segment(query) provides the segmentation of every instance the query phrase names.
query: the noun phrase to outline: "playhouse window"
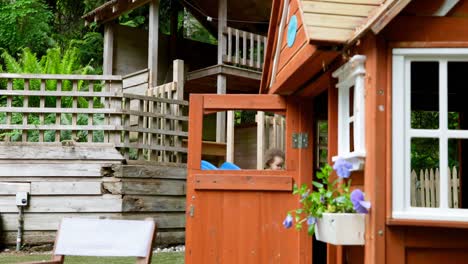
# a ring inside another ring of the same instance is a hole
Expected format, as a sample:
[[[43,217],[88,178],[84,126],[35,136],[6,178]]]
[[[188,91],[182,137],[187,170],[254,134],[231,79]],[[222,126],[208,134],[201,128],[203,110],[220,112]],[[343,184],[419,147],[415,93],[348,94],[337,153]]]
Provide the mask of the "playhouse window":
[[[363,168],[364,160],[366,154],[365,147],[365,115],[364,92],[365,64],[366,57],[361,55],[356,55],[350,59],[350,61],[345,64],[333,73],[333,77],[338,79],[337,87],[338,89],[338,155],[333,157],[333,161],[341,158],[350,161],[353,165],[353,170],[359,170]]]
[[[205,165],[202,169],[243,169],[258,170],[269,169],[266,163],[273,158],[275,164],[275,168],[286,169],[285,165],[286,129],[286,119],[284,115],[279,114],[272,112],[246,110],[231,110],[229,111],[220,111],[226,115],[226,142],[216,142],[216,135],[215,131],[216,119],[216,113],[205,115],[203,125],[202,159]],[[226,162],[233,164],[236,166],[225,164]],[[282,162],[277,159],[282,156]]]
[[[393,150],[393,218],[464,221],[468,220],[468,193],[463,191],[462,184],[468,176],[468,119],[468,106],[464,100],[468,94],[466,87],[468,76],[468,49],[393,49],[393,112],[392,116]]]

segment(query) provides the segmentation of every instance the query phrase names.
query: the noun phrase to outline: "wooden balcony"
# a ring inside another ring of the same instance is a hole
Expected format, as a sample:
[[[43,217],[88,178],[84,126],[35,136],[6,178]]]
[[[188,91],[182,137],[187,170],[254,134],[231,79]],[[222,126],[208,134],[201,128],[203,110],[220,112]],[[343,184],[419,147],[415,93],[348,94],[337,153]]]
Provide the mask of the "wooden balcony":
[[[217,82],[217,75],[221,74],[226,76],[227,89],[228,93],[234,93],[238,92],[245,93],[258,93],[263,65],[266,42],[266,37],[261,35],[256,34],[229,27],[225,27],[223,30],[224,39],[217,44],[222,46],[222,54],[217,54],[222,58],[222,63],[194,71],[188,73],[186,87],[189,92],[204,93],[211,93],[216,92]]]

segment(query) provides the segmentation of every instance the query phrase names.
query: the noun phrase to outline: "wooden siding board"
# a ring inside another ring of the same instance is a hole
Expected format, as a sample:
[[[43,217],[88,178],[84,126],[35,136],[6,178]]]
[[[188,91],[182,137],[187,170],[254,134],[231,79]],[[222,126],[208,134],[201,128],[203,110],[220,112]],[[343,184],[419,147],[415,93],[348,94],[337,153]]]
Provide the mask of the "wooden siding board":
[[[158,224],[158,229],[177,228],[184,228],[185,224],[185,217],[184,213],[176,213],[172,214],[160,213],[147,213],[141,214],[123,215],[119,213],[43,213],[45,214],[37,213],[26,213],[24,216],[24,231],[50,231],[57,230],[62,218],[72,218],[76,217],[81,218],[104,219],[122,219],[135,220],[147,218],[152,218]],[[2,231],[17,231],[18,215],[17,213],[3,213],[0,215],[0,219],[2,222]]]
[[[279,54],[279,58],[277,71],[277,75],[288,63],[301,49],[308,42],[305,30],[300,12],[296,4],[294,13],[291,13],[285,26],[282,47],[281,45],[281,50]],[[287,38],[289,22],[290,18],[295,14],[297,18],[297,23],[296,38],[294,42],[293,46],[289,47],[287,45]],[[292,1],[291,5],[296,2]]]
[[[46,160],[114,160],[120,161],[123,160],[122,155],[116,150],[114,146],[104,145],[95,147],[89,146],[61,147],[61,145],[44,143],[38,144],[33,143],[30,145],[12,145],[0,144],[1,151],[0,154],[0,160],[31,160],[35,159]]]
[[[183,212],[185,209],[185,196],[178,197],[158,196],[129,195],[124,195],[122,203],[122,208],[123,212],[179,212]]]
[[[114,196],[107,195],[103,196],[31,196],[29,200],[29,206],[25,208],[25,212],[36,212],[40,213],[55,212],[121,212],[122,208],[122,200],[120,196]],[[14,196],[2,196],[0,199],[0,207],[3,212],[17,212],[16,202]]]
[[[297,19],[297,30],[302,24],[302,20],[301,13],[299,9],[299,5],[298,0],[291,0],[289,6],[289,10],[287,20],[284,26],[283,35],[281,45],[281,50],[282,50],[286,47],[287,43],[287,39],[288,29],[290,22],[292,16],[296,15]]]
[[[301,25],[301,28],[299,28],[301,33],[299,33],[293,47],[289,48],[285,48],[284,50],[280,52],[280,59],[279,59],[277,75],[283,70],[298,52],[306,45],[308,44],[308,40],[306,40],[305,31],[304,33],[304,29]]]
[[[312,45],[305,45],[302,49],[300,53],[298,53],[278,75],[277,80],[274,85],[270,90],[270,93],[285,94],[289,94],[295,91],[323,69],[323,67],[328,65],[338,56],[338,52],[326,51],[315,52],[316,47]]]
[[[101,195],[101,181],[89,181],[77,182],[70,178],[68,182],[31,182],[31,195]]]
[[[23,234],[23,242],[28,245],[53,244],[55,240],[56,236],[56,231],[30,231]],[[175,229],[177,230],[170,230],[165,232],[159,229],[156,237],[156,245],[167,245],[182,244],[184,243],[185,233],[183,230]],[[13,232],[5,232],[3,238],[4,244],[9,245],[15,245],[16,243],[17,231]]]
[[[24,183],[14,182],[0,182],[0,195],[16,195],[17,192],[30,192],[30,183],[22,182]]]
[[[103,188],[113,194],[134,195],[146,194],[151,195],[156,195],[160,196],[165,195],[177,195],[175,196],[185,195],[185,181],[182,180],[153,179],[145,181],[134,181],[112,182],[103,182]]]
[[[110,172],[112,176],[120,178],[124,178],[159,179],[186,179],[187,173],[187,169],[182,167],[166,166],[142,165],[113,165]]]
[[[102,163],[98,163],[80,164],[81,163],[63,164],[60,163],[56,164],[44,163],[38,164],[30,164],[26,166],[21,166],[18,163],[14,164],[0,164],[0,177],[38,177],[42,176],[53,177],[101,177],[101,169]]]

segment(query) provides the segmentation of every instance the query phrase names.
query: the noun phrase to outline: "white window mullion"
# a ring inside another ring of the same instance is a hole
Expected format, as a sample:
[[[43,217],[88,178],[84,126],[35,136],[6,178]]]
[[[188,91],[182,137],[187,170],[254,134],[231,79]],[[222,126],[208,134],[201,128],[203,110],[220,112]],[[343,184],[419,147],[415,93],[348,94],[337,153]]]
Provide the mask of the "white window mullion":
[[[448,138],[466,139],[468,139],[468,131],[466,130],[447,130],[447,134]]]
[[[448,137],[447,133],[448,127],[448,87],[447,60],[441,60],[439,63],[439,128],[440,132],[439,143],[439,150],[440,158],[439,156],[440,168],[440,186],[439,188],[440,192],[439,196],[440,202],[440,208],[448,208],[448,141],[447,143]]]
[[[445,133],[439,130],[421,129],[409,129],[408,133],[409,137],[414,138],[436,138],[440,137],[442,133]],[[410,119],[410,116],[407,118]]]

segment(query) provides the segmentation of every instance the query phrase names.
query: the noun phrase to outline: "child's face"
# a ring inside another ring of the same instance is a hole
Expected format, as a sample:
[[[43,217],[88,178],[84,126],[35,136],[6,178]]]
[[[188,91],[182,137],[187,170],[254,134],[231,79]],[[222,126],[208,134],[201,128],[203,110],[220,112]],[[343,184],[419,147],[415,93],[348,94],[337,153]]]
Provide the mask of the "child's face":
[[[283,158],[276,156],[275,156],[273,160],[270,164],[270,169],[273,170],[279,170],[283,169],[284,163],[284,162]]]

